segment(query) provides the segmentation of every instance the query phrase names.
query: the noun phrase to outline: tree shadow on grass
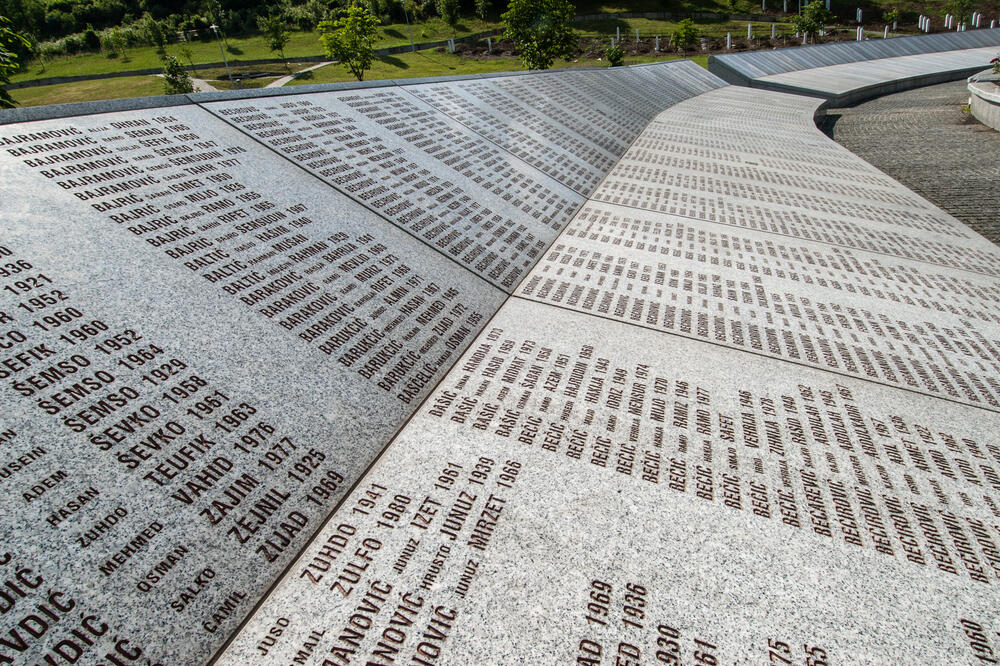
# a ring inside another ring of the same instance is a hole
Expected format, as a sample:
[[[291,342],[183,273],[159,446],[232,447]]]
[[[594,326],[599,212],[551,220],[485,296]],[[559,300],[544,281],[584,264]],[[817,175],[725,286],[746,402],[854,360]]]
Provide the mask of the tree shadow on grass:
[[[405,36],[401,32],[395,29],[389,28],[384,30],[385,35],[388,36],[402,39]]]
[[[393,56],[390,56],[382,56],[378,59],[382,62],[393,67],[400,69],[407,69],[411,66],[400,59]]]
[[[439,67],[445,64],[429,56],[426,51],[418,51],[417,55],[426,60],[433,63]],[[448,69],[455,70],[455,66],[447,65]]]
[[[627,36],[630,31],[630,25],[626,19],[609,18],[608,19],[590,20],[573,22],[572,27],[583,32],[588,36],[601,35],[615,36],[619,30],[623,36]]]

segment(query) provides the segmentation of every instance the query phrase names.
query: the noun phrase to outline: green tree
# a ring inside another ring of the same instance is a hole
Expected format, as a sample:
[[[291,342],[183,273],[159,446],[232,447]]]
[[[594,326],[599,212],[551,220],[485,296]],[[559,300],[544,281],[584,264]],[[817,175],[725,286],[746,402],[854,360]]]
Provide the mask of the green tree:
[[[797,32],[807,35],[813,36],[830,21],[834,18],[832,14],[826,8],[823,0],[815,0],[801,10],[801,14],[792,17],[792,22]]]
[[[364,72],[371,67],[374,56],[374,44],[377,38],[377,28],[379,21],[368,8],[355,5],[348,9],[346,15],[334,21],[321,21],[316,28],[320,34],[320,40],[328,57],[337,60],[349,70],[359,81],[363,80]]]
[[[504,37],[515,41],[520,52],[520,60],[527,69],[549,69],[557,57],[570,57],[578,42],[570,26],[575,13],[575,7],[566,0],[511,0],[507,12],[500,16],[505,26]]]
[[[492,6],[491,0],[475,0],[475,10],[477,17],[485,21],[489,18],[491,12]]]
[[[158,52],[163,53],[166,44],[168,40],[168,35],[162,24],[147,13],[143,17],[140,21],[138,27],[149,41],[151,43],[157,47]]]
[[[194,92],[194,86],[190,76],[180,61],[172,55],[167,54],[163,56],[162,60],[163,64],[165,94],[182,94]]]
[[[676,49],[681,50],[685,50],[693,47],[697,42],[700,36],[700,32],[694,24],[692,20],[688,18],[680,21],[675,28],[671,35],[671,42]]]
[[[30,43],[24,35],[11,29],[11,23],[6,17],[0,16],[0,108],[13,108],[17,103],[3,87],[10,83],[10,75],[19,69],[17,50],[28,47]]]
[[[108,56],[120,55],[123,61],[127,61],[127,55],[126,51],[127,41],[127,37],[124,31],[121,27],[116,26],[105,32],[103,40],[103,46],[108,52]]]
[[[615,67],[622,66],[624,61],[624,56],[625,54],[622,48],[618,44],[610,46],[605,50],[605,56],[610,67]]]
[[[976,4],[974,0],[952,0],[947,5],[947,11],[955,16],[956,24],[967,22],[971,15]]]
[[[886,24],[892,24],[898,21],[900,16],[900,11],[894,7],[887,10],[883,13],[883,19]]]
[[[193,53],[190,47],[186,45],[184,45],[179,48],[181,54],[191,65],[192,70],[197,74],[197,70],[193,61]]]
[[[290,38],[287,21],[284,14],[276,14],[269,16],[257,16],[257,23],[258,27],[264,35],[268,43],[269,49],[273,52],[278,53],[285,65],[287,71],[288,65],[284,50]]]
[[[437,11],[450,27],[455,31],[459,18],[459,0],[436,0]]]

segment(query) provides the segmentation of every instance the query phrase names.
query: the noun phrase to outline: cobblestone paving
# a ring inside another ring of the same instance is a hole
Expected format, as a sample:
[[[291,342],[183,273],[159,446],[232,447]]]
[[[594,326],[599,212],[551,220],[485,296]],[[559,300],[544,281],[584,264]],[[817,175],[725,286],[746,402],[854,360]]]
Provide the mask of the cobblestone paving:
[[[1000,134],[981,124],[962,110],[969,97],[965,80],[911,90],[886,96],[848,108],[828,109],[826,119],[819,119],[820,129],[851,151],[940,207],[1000,246]]]

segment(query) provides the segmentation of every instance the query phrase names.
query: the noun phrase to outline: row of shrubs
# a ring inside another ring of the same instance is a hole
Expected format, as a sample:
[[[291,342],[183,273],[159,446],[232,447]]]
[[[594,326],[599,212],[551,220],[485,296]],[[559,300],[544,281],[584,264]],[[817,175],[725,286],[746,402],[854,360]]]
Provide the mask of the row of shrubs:
[[[88,25],[86,30],[52,40],[32,43],[32,53],[25,53],[22,62],[37,56],[48,58],[91,52],[120,53],[129,48],[140,46],[162,47],[179,41],[196,39],[207,40],[215,38],[209,26],[213,23],[211,16],[191,16],[171,15],[159,20],[147,12],[142,18],[116,26],[98,30]],[[385,23],[423,20],[439,14],[438,0],[367,0],[373,13]],[[290,29],[312,30],[321,21],[339,13],[342,8],[338,1],[308,0],[304,4],[279,6],[279,11]],[[224,33],[231,36],[246,36],[258,33],[258,10],[248,8],[235,10],[218,10],[218,23]],[[460,0],[479,10],[484,4],[484,0]]]

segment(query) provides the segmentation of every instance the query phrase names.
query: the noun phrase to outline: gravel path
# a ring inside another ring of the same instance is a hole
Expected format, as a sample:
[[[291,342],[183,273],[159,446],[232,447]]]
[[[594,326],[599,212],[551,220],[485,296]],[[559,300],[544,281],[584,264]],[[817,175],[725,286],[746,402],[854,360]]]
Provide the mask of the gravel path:
[[[984,126],[962,110],[969,97],[964,80],[921,88],[885,96],[853,107],[827,110],[827,117],[819,123],[820,129],[853,152],[943,209],[1000,246],[1000,134]]]

